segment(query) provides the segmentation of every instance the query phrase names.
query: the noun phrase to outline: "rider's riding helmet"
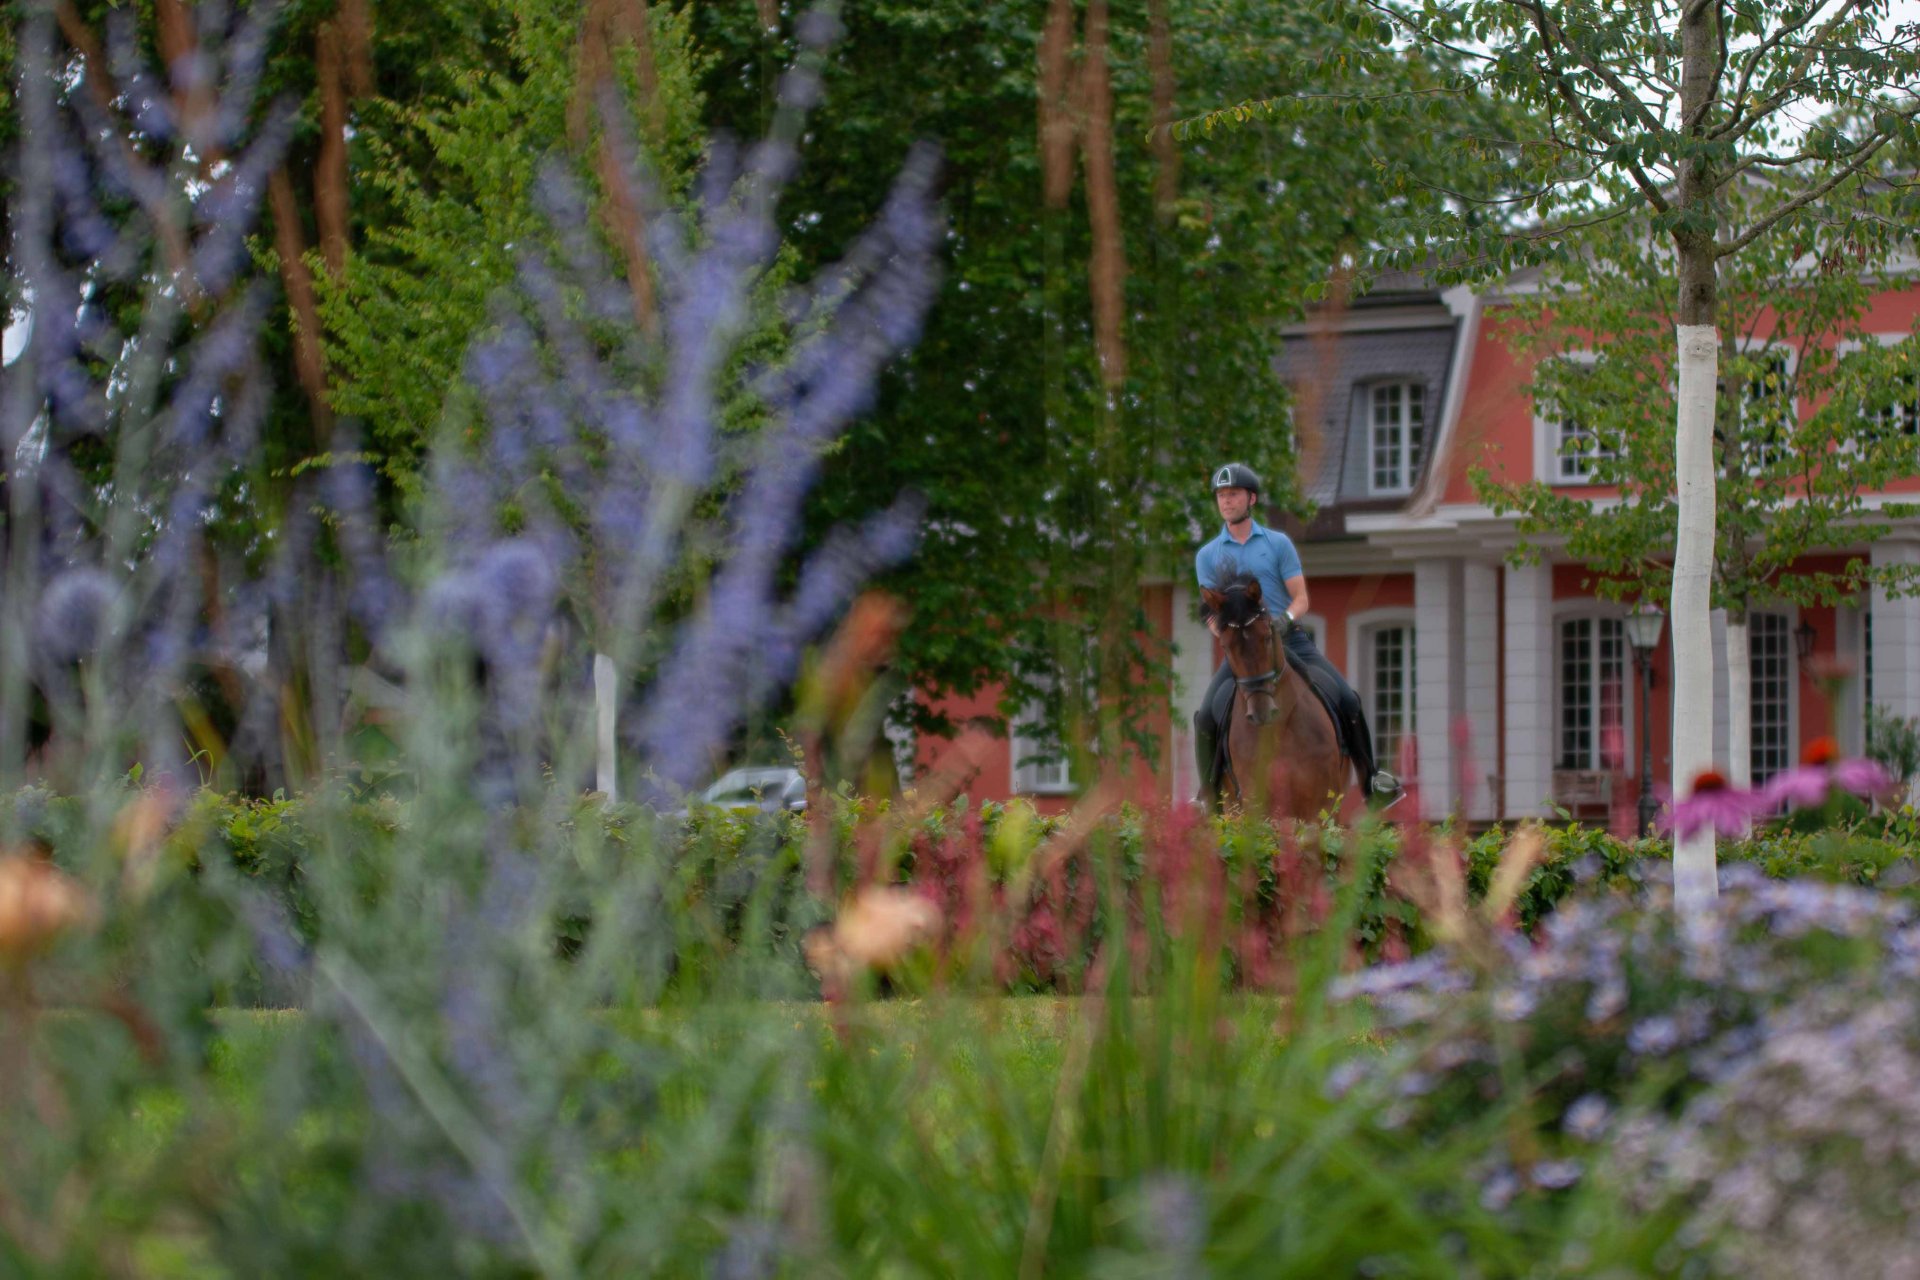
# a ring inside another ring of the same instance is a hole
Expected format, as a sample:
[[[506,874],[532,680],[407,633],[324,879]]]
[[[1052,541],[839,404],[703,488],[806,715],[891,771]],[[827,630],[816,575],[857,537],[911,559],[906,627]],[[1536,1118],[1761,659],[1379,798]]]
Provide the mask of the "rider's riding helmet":
[[[1260,478],[1250,467],[1238,462],[1232,462],[1219,467],[1212,475],[1212,488],[1216,491],[1223,488],[1234,487],[1246,489],[1257,495],[1262,489]]]

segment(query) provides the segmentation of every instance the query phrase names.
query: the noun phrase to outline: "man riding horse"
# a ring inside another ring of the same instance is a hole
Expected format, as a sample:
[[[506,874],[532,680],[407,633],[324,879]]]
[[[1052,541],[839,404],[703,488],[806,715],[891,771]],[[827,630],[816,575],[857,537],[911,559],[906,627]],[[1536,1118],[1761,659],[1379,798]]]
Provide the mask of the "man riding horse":
[[[1288,536],[1254,521],[1252,513],[1262,487],[1258,475],[1242,463],[1227,463],[1213,473],[1213,491],[1224,525],[1220,535],[1198,548],[1195,573],[1203,592],[1216,591],[1236,580],[1250,578],[1259,584],[1259,595],[1291,659],[1306,670],[1309,682],[1329,695],[1343,750],[1351,761],[1369,802],[1382,808],[1400,798],[1400,784],[1390,772],[1376,767],[1372,742],[1358,695],[1318,650],[1310,634],[1296,622],[1309,608],[1308,589],[1299,553]],[[1222,741],[1235,678],[1230,663],[1222,662],[1194,716],[1195,745],[1202,782],[1199,802],[1216,804],[1223,779]],[[1220,636],[1220,619],[1209,610],[1205,618],[1211,634]]]

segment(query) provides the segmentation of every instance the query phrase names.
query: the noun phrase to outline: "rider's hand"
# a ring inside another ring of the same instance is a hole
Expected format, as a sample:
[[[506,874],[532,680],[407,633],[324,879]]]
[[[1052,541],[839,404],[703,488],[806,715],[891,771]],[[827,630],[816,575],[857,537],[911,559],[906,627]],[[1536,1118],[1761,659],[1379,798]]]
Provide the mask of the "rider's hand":
[[[1217,638],[1220,634],[1220,629],[1217,617],[1210,615],[1205,618],[1207,627],[1212,635]]]

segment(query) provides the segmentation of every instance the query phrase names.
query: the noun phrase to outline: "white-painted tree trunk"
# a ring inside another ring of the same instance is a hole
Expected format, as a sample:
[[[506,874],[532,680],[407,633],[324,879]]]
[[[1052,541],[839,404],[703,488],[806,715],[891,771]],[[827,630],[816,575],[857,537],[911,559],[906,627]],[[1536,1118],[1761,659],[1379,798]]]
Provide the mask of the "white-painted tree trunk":
[[[1744,790],[1751,786],[1751,673],[1749,627],[1745,612],[1736,614],[1730,610],[1725,631],[1725,653],[1728,675],[1728,778],[1733,787]]]
[[[1690,795],[1693,778],[1712,767],[1713,679],[1709,613],[1716,507],[1712,439],[1716,395],[1718,340],[1713,324],[1677,325],[1678,365],[1678,404],[1676,428],[1676,465],[1678,521],[1670,618],[1673,680],[1673,787],[1676,803]],[[1698,910],[1717,896],[1714,835],[1710,828],[1676,844],[1674,858],[1675,903],[1682,912]]]
[[[593,660],[593,671],[596,717],[596,789],[604,795],[609,803],[617,800],[616,726],[618,701],[618,684],[615,665],[611,655],[596,653]]]

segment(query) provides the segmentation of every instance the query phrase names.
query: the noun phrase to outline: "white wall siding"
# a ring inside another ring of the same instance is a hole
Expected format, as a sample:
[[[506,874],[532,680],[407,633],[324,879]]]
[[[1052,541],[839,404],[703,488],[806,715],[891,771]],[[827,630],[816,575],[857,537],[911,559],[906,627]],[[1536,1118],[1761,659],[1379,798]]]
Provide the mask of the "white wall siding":
[[[1889,709],[1896,717],[1920,716],[1920,596],[1891,597],[1883,587],[1874,588],[1872,604],[1873,650],[1873,686],[1875,703]],[[1872,565],[1920,565],[1920,543],[1884,538],[1871,544]]]

